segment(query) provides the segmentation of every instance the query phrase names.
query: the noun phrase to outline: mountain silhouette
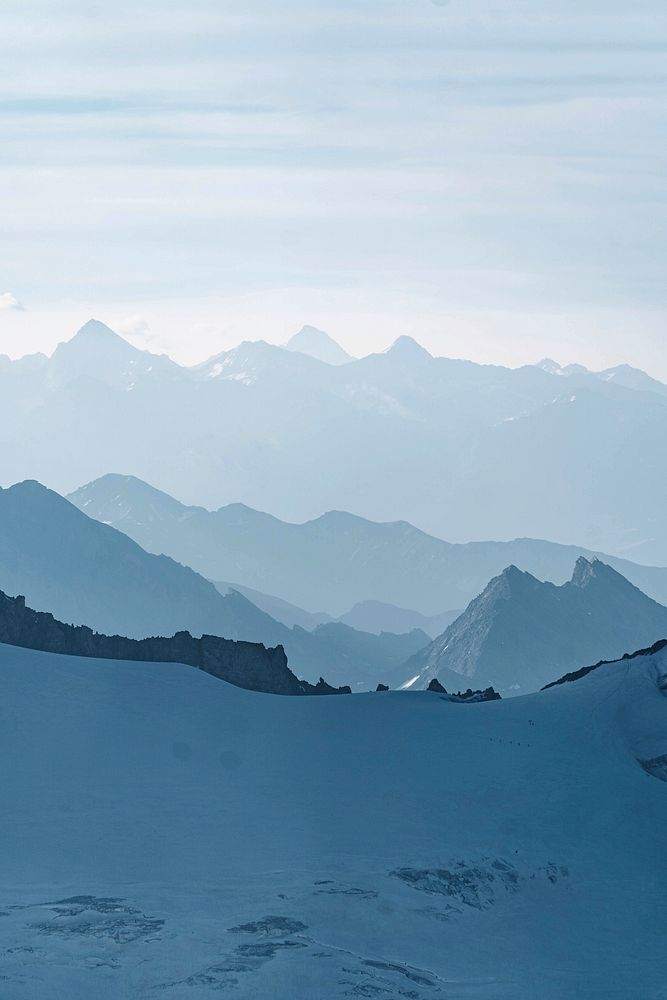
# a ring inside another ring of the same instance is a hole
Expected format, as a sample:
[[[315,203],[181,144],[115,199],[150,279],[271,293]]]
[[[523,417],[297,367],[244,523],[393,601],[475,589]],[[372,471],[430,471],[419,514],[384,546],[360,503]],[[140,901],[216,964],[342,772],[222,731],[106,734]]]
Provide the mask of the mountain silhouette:
[[[420,687],[436,676],[446,687],[455,673],[478,688],[492,683],[502,694],[534,691],[558,677],[587,663],[617,658],[634,649],[646,647],[667,635],[667,608],[653,601],[611,567],[597,559],[589,560],[582,557],[577,560],[571,580],[560,586],[541,581],[511,565],[491,581],[484,590],[446,630],[426,648],[412,657],[403,669],[404,681],[412,681],[411,687]]]
[[[228,581],[277,598],[314,614],[327,614],[361,627],[362,618],[347,616],[353,606],[366,601],[379,602],[433,617],[452,609],[462,609],[510,562],[540,577],[559,584],[570,578],[573,562],[581,555],[591,558],[597,553],[575,546],[564,546],[533,539],[518,539],[511,542],[478,542],[456,545],[428,535],[406,522],[378,523],[336,510],[303,524],[288,523],[242,504],[232,504],[212,512],[200,507],[185,505],[135,477],[108,474],[70,494],[70,500],[88,515],[124,531],[148,551],[168,554],[214,581]],[[667,604],[667,569],[646,567],[599,553],[601,557],[653,598]],[[409,625],[430,629],[415,619]],[[375,625],[369,620],[362,623],[373,632]]]
[[[123,469],[190,503],[215,508],[240,500],[251,508],[269,510],[288,521],[310,520],[330,509],[350,510],[374,522],[406,519],[428,533],[460,543],[472,538],[546,538],[653,564],[667,561],[666,488],[659,461],[667,426],[667,391],[657,380],[623,367],[595,373],[578,366],[525,366],[513,369],[432,356],[411,337],[400,337],[389,351],[333,365],[303,353],[260,342],[242,344],[188,369],[164,357],[131,347],[98,323],[92,323],[52,355],[0,361],[0,435],[4,484],[35,478],[66,493],[112,469]]]
[[[363,633],[342,623],[327,624],[310,631],[300,627],[288,628],[233,589],[223,595],[213,584],[188,567],[162,554],[150,554],[119,530],[86,516],[73,504],[33,480],[0,491],[0,590],[11,596],[23,595],[34,610],[50,612],[66,624],[87,625],[100,632],[136,638],[171,635],[178,630],[188,630],[194,637],[206,634],[285,648],[291,668],[315,684],[321,676],[338,678],[343,685],[368,686],[429,642],[429,636],[417,628],[404,635]],[[158,518],[158,509],[153,507],[144,511],[146,518]]]
[[[306,325],[285,344],[286,349],[308,355],[330,365],[342,365],[354,359],[348,354],[326,333],[312,326]]]

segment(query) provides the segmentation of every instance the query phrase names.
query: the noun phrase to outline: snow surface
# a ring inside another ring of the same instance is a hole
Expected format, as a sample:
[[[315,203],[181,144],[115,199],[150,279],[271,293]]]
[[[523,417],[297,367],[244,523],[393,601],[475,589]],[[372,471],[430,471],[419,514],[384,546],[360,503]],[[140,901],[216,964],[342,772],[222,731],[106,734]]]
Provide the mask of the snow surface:
[[[323,698],[279,698],[239,690],[187,666],[87,660],[0,646],[0,729],[2,822],[0,826],[0,997],[9,1000],[230,997],[245,1000],[333,1000],[344,997],[531,1000],[667,998],[665,831],[667,827],[667,785],[639,764],[667,755],[666,653],[607,666],[574,683],[508,701],[458,706],[424,691]]]

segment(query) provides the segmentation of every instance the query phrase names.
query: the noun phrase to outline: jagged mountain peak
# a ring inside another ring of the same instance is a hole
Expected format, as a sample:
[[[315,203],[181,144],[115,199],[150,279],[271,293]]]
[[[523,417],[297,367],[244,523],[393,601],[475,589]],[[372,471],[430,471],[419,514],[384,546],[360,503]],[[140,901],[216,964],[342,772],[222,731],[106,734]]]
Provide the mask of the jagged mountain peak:
[[[590,560],[584,556],[577,557],[571,581],[572,585],[580,587],[586,586],[596,574],[596,568],[595,563],[599,560]]]
[[[135,476],[116,473],[108,473],[97,479],[84,485],[68,496],[68,500],[89,516],[115,526],[129,517],[144,523],[169,517],[183,518],[196,508],[188,508],[166,493]]]
[[[402,360],[432,360],[432,355],[412,337],[408,335],[400,335],[393,343],[385,355]]]
[[[527,572],[520,570],[515,564],[511,564],[503,570],[501,575],[508,579],[517,579],[530,576]]]
[[[109,327],[97,319],[91,318],[79,329],[71,339],[58,345],[54,353],[54,357],[70,354],[74,351],[84,351],[98,350],[107,352],[111,350],[128,354],[136,354],[140,352]]]
[[[347,363],[353,359],[338,343],[325,332],[311,325],[304,325],[300,331],[290,338],[285,345],[286,350],[306,354],[329,365],[339,365]]]
[[[75,336],[81,338],[89,337],[93,336],[98,337],[102,336],[123,339],[117,334],[107,325],[95,318],[91,318],[78,330]]]
[[[536,585],[540,586],[540,581],[528,572],[520,569],[514,564],[510,564],[496,577],[491,580],[483,592],[481,596],[485,594],[497,595],[514,591],[527,586],[532,587]]]
[[[158,355],[135,347],[99,320],[91,319],[71,339],[58,345],[48,363],[47,370],[47,382],[51,390],[62,387],[78,378],[91,379],[104,384],[115,390],[131,391],[140,381],[180,377],[181,368],[166,355]]]
[[[405,677],[419,675],[425,680],[453,672],[494,682],[502,690],[512,693],[534,689],[542,678],[562,675],[561,664],[570,669],[602,655],[602,650],[608,650],[612,657],[653,641],[667,632],[667,608],[656,603],[615,570],[599,559],[581,556],[577,560],[571,580],[559,586],[538,579],[514,566],[507,567],[432,644],[405,664]]]
[[[576,562],[573,574],[570,582],[572,586],[584,588],[595,582],[605,582],[613,585],[636,589],[624,576],[596,556],[589,558],[580,555]]]

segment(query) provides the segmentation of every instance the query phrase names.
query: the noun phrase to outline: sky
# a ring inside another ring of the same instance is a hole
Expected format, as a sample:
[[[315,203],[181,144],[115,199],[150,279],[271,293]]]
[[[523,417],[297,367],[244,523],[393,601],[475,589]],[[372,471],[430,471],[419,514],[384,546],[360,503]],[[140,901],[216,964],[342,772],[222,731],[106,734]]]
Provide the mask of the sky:
[[[282,342],[307,322],[323,328],[356,356],[384,348],[399,334],[411,334],[434,353],[514,365],[548,356],[597,368],[628,361],[667,379],[665,256],[667,237],[667,10],[663,0],[292,0],[115,1],[4,0],[0,40],[0,352],[14,356],[52,348],[94,315],[140,345],[191,364],[247,338]]]

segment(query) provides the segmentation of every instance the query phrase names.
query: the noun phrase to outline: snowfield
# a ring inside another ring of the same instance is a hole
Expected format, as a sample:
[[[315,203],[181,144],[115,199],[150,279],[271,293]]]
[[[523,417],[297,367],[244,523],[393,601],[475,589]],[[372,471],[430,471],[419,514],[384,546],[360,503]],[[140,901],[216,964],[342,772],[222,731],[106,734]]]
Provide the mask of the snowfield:
[[[667,998],[667,863],[667,697],[667,652],[601,667],[578,682],[507,701],[462,706],[428,693],[394,693],[321,698],[276,697],[239,690],[187,666],[90,660],[0,646],[0,802],[0,997],[4,1000],[186,1000],[222,996],[243,1000],[333,1000],[364,997],[386,1000],[589,1000]]]

